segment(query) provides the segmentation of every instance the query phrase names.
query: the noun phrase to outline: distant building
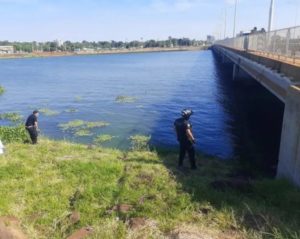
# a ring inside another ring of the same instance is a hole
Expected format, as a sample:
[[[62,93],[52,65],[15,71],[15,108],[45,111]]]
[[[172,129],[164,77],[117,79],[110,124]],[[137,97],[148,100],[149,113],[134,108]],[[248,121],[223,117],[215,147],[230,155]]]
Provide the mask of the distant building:
[[[61,40],[57,40],[55,41],[58,47],[62,47],[64,43],[65,42]]]
[[[215,41],[215,37],[211,35],[208,35],[207,38],[207,44],[213,44]]]
[[[14,52],[14,46],[0,46],[0,54],[13,54]]]

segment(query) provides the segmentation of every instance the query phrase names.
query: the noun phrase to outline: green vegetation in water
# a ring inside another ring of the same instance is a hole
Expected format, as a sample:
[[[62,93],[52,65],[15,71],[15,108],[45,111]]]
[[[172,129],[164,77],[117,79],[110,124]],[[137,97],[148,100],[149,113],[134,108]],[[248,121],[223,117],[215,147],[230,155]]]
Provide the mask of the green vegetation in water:
[[[137,101],[137,98],[129,96],[125,96],[121,95],[119,96],[117,96],[115,100],[117,103],[133,103]]]
[[[6,113],[0,114],[0,120],[6,120],[16,123],[21,123],[23,120],[23,116],[16,112],[8,112],[10,113]]]
[[[80,96],[75,96],[75,101],[78,102],[82,101],[84,99]]]
[[[94,134],[88,129],[79,129],[75,131],[74,134],[75,136],[80,137],[86,137],[91,136]]]
[[[109,142],[114,138],[116,137],[108,134],[103,134],[105,135],[99,135],[94,138],[94,143],[100,145],[105,144],[103,143]]]
[[[80,120],[74,120],[67,123],[65,123],[59,124],[59,127],[64,131],[68,131],[72,132],[75,136],[83,137],[84,136],[89,136],[93,135],[92,131],[91,130],[95,128],[102,128],[110,125],[109,123],[102,121],[92,122]]]
[[[0,95],[4,94],[5,92],[5,88],[4,87],[0,85]]]
[[[85,122],[86,126],[86,128],[91,129],[96,128],[100,128],[105,127],[111,125],[108,123],[103,121],[99,121],[97,122]]]
[[[92,148],[82,145],[53,141],[43,139],[36,146],[14,143],[8,144],[6,154],[0,158],[0,208],[1,216],[15,216],[20,219],[23,232],[32,238],[39,239],[45,238],[56,239],[66,238],[81,228],[88,226],[93,227],[93,232],[89,238],[95,239],[178,238],[198,238],[229,239],[242,238],[265,239],[299,239],[300,219],[299,207],[300,191],[285,181],[279,180],[254,180],[242,186],[237,182],[233,185],[224,182],[235,182],[231,175],[235,168],[234,163],[198,155],[198,161],[201,166],[197,171],[177,170],[177,153],[172,151],[159,152],[143,151],[134,151],[126,152],[112,149]],[[81,215],[76,223],[71,218],[72,212],[76,212]]]
[[[131,146],[132,150],[142,151],[147,150],[149,150],[149,143],[151,139],[151,136],[137,135],[133,135],[135,136],[130,136]]]
[[[81,127],[85,126],[85,121],[81,120],[75,120],[71,121],[67,122],[69,123],[65,123],[59,124],[59,126],[60,128],[65,131],[69,130],[73,130],[77,128],[81,128]]]
[[[23,125],[19,125],[19,126],[12,127],[8,126],[1,126],[0,129],[0,140],[4,142],[5,143],[18,142],[25,143],[23,142],[28,142],[29,140],[28,134],[24,126]]]
[[[39,112],[44,115],[47,116],[55,116],[60,114],[60,112],[46,108],[42,108],[38,110],[40,111]]]
[[[79,111],[78,109],[74,108],[71,108],[67,109],[63,112],[70,113],[75,113]]]

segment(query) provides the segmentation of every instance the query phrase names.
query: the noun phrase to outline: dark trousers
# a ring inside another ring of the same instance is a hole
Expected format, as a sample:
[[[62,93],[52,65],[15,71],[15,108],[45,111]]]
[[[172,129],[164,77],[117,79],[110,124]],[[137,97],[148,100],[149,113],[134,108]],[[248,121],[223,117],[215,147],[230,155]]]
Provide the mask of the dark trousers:
[[[195,169],[196,167],[195,154],[195,150],[194,146],[191,142],[187,141],[181,141],[183,142],[179,142],[180,146],[179,163],[178,165],[181,166],[183,166],[183,161],[185,157],[187,151],[188,154],[191,166],[191,168]]]
[[[36,128],[34,127],[30,127],[32,128],[27,128],[27,130],[30,136],[32,143],[33,144],[37,144],[38,133]]]

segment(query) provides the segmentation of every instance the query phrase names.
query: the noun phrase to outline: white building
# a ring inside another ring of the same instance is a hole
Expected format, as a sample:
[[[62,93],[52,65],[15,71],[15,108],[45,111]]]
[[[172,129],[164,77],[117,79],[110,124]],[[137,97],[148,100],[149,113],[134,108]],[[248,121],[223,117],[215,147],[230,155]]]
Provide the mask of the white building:
[[[0,54],[13,54],[14,52],[14,47],[12,46],[0,46]]]

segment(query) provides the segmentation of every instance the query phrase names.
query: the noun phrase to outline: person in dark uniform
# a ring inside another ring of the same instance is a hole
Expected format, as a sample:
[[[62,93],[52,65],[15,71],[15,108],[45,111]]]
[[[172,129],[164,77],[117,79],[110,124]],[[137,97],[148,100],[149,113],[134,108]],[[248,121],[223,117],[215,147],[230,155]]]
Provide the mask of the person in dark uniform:
[[[32,141],[32,144],[37,144],[38,132],[38,118],[39,114],[38,110],[35,110],[27,119],[25,125],[26,129],[28,132]]]
[[[193,113],[193,111],[189,109],[186,109],[182,111],[182,117],[174,121],[174,126],[179,144],[180,148],[179,161],[178,166],[180,169],[183,165],[183,161],[187,151],[189,157],[190,163],[193,170],[197,169],[196,165],[195,156],[195,150],[194,146],[195,142],[195,139],[192,132],[192,126],[190,122],[189,121],[190,117]]]

